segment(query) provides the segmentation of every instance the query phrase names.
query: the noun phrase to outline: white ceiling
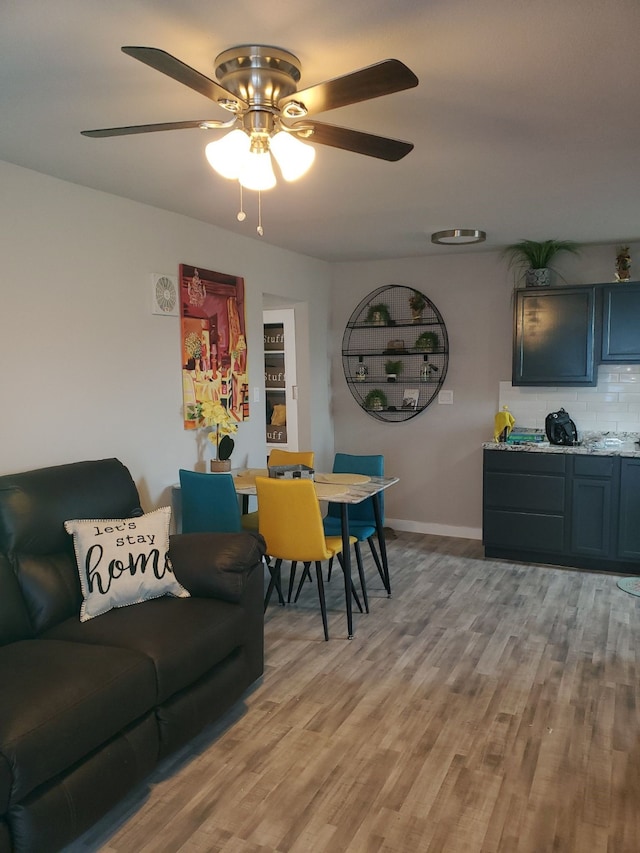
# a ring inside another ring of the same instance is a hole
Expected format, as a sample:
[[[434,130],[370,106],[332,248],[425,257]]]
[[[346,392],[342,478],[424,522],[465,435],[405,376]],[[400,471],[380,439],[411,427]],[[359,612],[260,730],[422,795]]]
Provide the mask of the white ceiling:
[[[194,217],[265,242],[326,260],[357,260],[469,251],[433,246],[428,238],[432,231],[452,227],[486,229],[488,250],[521,239],[569,239],[592,244],[640,240],[638,205],[640,198],[640,3],[636,0],[308,0],[234,0],[229,4],[189,0],[3,0],[0,9],[0,158],[53,176]],[[228,118],[228,114],[202,96],[120,52],[122,44],[160,47],[212,78],[214,57],[226,48],[247,43],[278,45],[296,54],[302,62],[300,89],[390,57],[400,59],[419,76],[418,88],[323,114],[322,121],[414,142],[414,151],[395,164],[319,145],[312,172],[295,185],[282,182],[263,196],[264,238],[256,236],[256,194],[245,192],[246,222],[237,223],[238,185],[221,178],[209,168],[202,151],[215,132],[190,130],[93,140],[80,136],[82,129],[194,119]]]

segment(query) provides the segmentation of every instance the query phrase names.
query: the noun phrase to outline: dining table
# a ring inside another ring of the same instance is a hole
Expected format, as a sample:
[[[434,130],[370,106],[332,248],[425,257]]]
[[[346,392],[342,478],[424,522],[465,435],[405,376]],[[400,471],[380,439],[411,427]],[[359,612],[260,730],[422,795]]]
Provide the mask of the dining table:
[[[354,635],[353,623],[351,561],[349,535],[349,507],[371,498],[375,517],[376,531],[383,571],[383,581],[388,597],[391,597],[391,585],[384,529],[380,501],[380,495],[389,487],[399,482],[399,477],[369,476],[357,474],[325,474],[315,471],[313,476],[316,493],[319,501],[329,501],[340,505],[341,513],[341,529],[348,639],[353,639]],[[241,469],[232,471],[237,492],[243,502],[242,511],[247,513],[249,497],[256,495],[255,476],[269,476],[269,469]]]

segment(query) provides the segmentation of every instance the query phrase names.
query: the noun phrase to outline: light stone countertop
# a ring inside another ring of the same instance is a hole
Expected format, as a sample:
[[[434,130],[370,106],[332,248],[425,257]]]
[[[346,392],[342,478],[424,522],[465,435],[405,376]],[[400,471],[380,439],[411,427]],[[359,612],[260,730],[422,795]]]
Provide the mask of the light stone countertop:
[[[506,443],[486,442],[482,444],[482,449],[514,452],[575,454],[604,456],[640,457],[640,434],[634,433],[618,433],[614,435],[607,433],[585,433],[576,446],[552,445],[546,441],[538,443],[523,444],[519,445]]]

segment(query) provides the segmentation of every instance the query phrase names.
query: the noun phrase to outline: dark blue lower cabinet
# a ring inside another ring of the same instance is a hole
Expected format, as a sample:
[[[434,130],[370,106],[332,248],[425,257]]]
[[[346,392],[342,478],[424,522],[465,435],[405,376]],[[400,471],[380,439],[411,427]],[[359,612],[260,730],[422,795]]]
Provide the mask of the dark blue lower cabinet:
[[[640,458],[621,458],[620,482],[621,480],[617,553],[620,558],[634,561],[640,565]]]
[[[486,556],[530,562],[564,565],[589,569],[634,572],[631,561],[640,562],[640,459],[574,454],[553,454],[484,450],[484,467],[483,542]]]

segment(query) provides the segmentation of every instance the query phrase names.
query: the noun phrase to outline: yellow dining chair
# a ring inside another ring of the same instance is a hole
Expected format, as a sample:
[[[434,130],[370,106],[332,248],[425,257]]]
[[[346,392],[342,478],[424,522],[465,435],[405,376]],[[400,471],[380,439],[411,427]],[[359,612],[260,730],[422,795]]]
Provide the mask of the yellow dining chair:
[[[277,448],[273,448],[270,453],[267,464],[268,466],[293,465],[300,464],[313,468],[314,462],[314,451],[290,451]],[[243,530],[256,531],[259,529],[259,524],[258,511],[242,514],[241,523]]]
[[[268,554],[275,559],[275,564],[269,567],[271,575],[265,598],[265,610],[275,585],[281,594],[281,566],[283,561],[302,562],[307,570],[315,562],[318,590],[325,640],[328,640],[328,625],[321,564],[342,552],[342,540],[340,536],[325,537],[319,505],[313,482],[305,479],[287,480],[256,476],[256,486],[259,510],[259,532],[265,538]],[[355,537],[350,537],[350,544],[355,543]]]

